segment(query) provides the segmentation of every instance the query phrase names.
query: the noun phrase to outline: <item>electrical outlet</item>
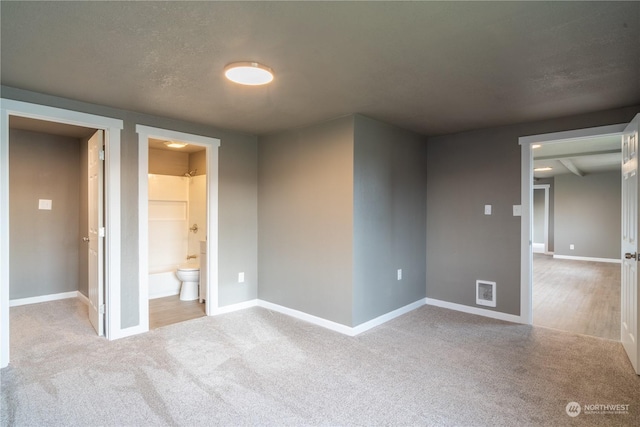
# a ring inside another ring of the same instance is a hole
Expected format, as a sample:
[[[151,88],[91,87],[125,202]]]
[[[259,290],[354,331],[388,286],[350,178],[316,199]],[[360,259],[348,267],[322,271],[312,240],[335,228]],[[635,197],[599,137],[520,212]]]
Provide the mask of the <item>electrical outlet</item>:
[[[244,283],[245,279],[245,275],[244,272],[240,272],[238,275],[238,283]]]
[[[574,250],[575,248],[574,244],[570,244],[569,247],[570,250]]]
[[[485,205],[484,208],[484,214],[487,215],[491,215],[492,213],[492,205]]]

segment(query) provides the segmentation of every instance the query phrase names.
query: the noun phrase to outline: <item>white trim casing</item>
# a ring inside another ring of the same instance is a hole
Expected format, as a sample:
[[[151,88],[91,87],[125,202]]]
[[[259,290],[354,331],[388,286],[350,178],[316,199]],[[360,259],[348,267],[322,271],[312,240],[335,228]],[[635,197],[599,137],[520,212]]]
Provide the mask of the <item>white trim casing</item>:
[[[77,291],[77,293],[76,297],[81,300],[84,304],[88,306],[90,303],[88,297],[83,294],[79,291]]]
[[[4,107],[4,101],[3,99],[0,115],[0,229],[0,368],[6,367],[9,362],[10,351],[9,334],[10,334],[9,321],[9,240],[9,166],[9,145],[8,114]]]
[[[69,292],[59,293],[55,294],[51,294],[33,297],[23,298],[10,300],[10,307],[14,307],[53,301],[80,297],[84,298],[83,302],[87,301],[88,304],[88,299],[78,291],[71,291]]]
[[[533,158],[531,145],[540,143],[565,142],[604,136],[622,136],[626,124],[612,125],[567,131],[519,137],[519,143],[521,147],[521,204],[522,208],[521,227],[521,305],[520,317],[523,323],[532,324],[533,319],[532,306],[532,216]]]
[[[532,242],[533,248],[533,252],[544,253],[549,252],[549,223],[550,211],[549,200],[550,184],[545,184],[541,185],[534,185],[533,188],[535,190],[544,190],[544,241],[542,250],[539,250],[539,243]]]
[[[233,304],[224,306],[217,309],[216,315],[226,314],[229,313],[249,308],[259,306],[259,299],[255,299]]]
[[[558,259],[574,260],[581,261],[601,262],[606,263],[614,263],[621,264],[621,258],[619,259],[602,258],[594,257],[586,257],[576,256],[560,255],[554,254],[553,258]]]
[[[425,299],[421,299],[405,306],[361,324],[354,327],[351,327],[306,313],[293,309],[269,302],[261,300],[257,300],[257,305],[261,307],[287,315],[312,324],[349,336],[353,337],[411,311],[425,305]]]
[[[520,316],[500,312],[481,308],[464,305],[430,298],[426,298],[426,304],[429,305],[453,310],[471,314],[516,323],[525,323]]]
[[[136,131],[138,135],[138,185],[139,239],[139,288],[140,314],[139,325],[134,333],[140,333],[148,331],[148,285],[149,276],[148,265],[149,240],[148,221],[148,138],[154,138],[168,140],[175,140],[206,146],[207,178],[207,281],[206,315],[218,314],[218,149],[221,144],[219,139],[142,125],[136,125]]]
[[[121,237],[120,222],[120,141],[123,124],[122,120],[53,107],[2,98],[0,112],[0,297],[0,368],[8,365],[10,356],[9,327],[9,196],[9,115],[105,130],[106,151],[105,170],[106,232],[105,263],[106,322],[107,326],[106,337],[113,340],[120,327],[120,302],[121,262],[120,241]]]

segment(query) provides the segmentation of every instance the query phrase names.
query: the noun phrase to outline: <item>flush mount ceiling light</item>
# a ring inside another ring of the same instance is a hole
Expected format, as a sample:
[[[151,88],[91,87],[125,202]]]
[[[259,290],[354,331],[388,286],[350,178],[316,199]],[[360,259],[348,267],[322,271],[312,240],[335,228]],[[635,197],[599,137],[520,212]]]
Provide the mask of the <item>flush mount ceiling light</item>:
[[[182,142],[172,141],[167,141],[163,143],[165,144],[164,145],[171,148],[183,148],[189,144],[187,144]]]
[[[224,72],[226,78],[238,84],[255,86],[270,83],[274,77],[272,69],[256,62],[237,62],[229,64],[225,67]]]
[[[554,168],[550,167],[541,167],[539,168],[534,168],[534,171],[537,172],[551,171]]]
[[[536,149],[541,147],[541,145],[539,144],[535,144],[531,146],[532,149]]]

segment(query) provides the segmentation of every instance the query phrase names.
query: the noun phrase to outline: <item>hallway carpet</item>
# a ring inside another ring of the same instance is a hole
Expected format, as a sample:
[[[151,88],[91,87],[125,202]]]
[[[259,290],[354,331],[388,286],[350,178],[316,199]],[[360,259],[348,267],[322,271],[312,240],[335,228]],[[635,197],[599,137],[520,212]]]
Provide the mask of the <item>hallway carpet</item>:
[[[634,374],[620,343],[549,329],[519,325],[427,306],[352,338],[257,307],[215,317],[206,317],[160,328],[146,334],[110,342],[95,336],[87,319],[86,306],[74,299],[11,308],[11,365],[1,371],[1,425],[6,426],[117,426],[358,425],[503,426],[640,425],[640,378]],[[592,405],[618,405],[618,413],[594,413]],[[582,411],[576,418],[567,415],[566,406],[575,400]]]

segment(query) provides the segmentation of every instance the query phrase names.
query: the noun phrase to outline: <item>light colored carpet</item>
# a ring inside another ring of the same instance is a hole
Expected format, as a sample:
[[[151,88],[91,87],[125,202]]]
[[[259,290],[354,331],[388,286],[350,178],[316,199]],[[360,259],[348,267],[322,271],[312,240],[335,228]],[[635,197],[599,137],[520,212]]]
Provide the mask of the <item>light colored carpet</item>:
[[[423,307],[352,339],[259,307],[215,317],[206,317],[157,329],[146,334],[111,342],[93,335],[83,304],[75,299],[11,308],[12,364],[1,371],[2,389],[1,423],[5,426],[94,426],[323,425],[563,426],[568,425],[640,425],[640,378],[635,376],[619,342],[541,328],[518,325],[432,307]],[[564,410],[571,400],[583,405],[600,404],[630,405],[627,414],[581,414],[571,419]]]

